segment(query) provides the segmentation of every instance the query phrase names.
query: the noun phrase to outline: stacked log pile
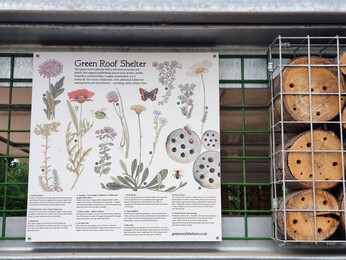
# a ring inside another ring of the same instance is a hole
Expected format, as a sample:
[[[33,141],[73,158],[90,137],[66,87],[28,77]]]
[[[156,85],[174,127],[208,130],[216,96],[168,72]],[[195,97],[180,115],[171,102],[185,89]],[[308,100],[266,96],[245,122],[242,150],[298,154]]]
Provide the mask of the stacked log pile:
[[[294,137],[287,140],[284,144],[276,148],[274,168],[277,182],[292,192],[285,195],[285,200],[281,199],[278,207],[277,224],[279,232],[286,238],[301,241],[320,241],[330,238],[338,228],[340,223],[345,227],[345,213],[339,210],[344,210],[344,188],[338,201],[329,191],[342,183],[346,159],[341,152],[343,144],[334,132],[324,130],[330,121],[335,119],[342,120],[343,126],[346,130],[346,110],[345,103],[346,85],[344,77],[346,67],[340,66],[340,72],[334,62],[320,57],[300,57],[292,60],[273,81],[274,99],[273,104],[275,123],[277,128],[286,133],[297,133]],[[346,53],[340,56],[340,64],[346,64]],[[340,115],[340,111],[344,111],[340,117]]]

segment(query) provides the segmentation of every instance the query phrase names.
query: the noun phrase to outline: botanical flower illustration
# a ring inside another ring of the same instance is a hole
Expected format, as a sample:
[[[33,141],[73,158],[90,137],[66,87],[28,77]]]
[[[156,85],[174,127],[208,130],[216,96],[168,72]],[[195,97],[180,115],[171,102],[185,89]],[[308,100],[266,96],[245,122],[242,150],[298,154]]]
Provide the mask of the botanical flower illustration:
[[[91,97],[93,97],[94,93],[85,89],[79,89],[68,93],[69,100],[71,101],[67,101],[69,112],[71,117],[71,121],[68,125],[66,133],[66,146],[69,157],[69,163],[65,166],[68,170],[76,175],[75,180],[72,186],[71,190],[73,190],[76,184],[84,169],[83,164],[85,160],[87,155],[91,152],[92,148],[91,147],[84,151],[83,146],[82,140],[84,135],[92,128],[93,124],[94,123],[90,124],[87,120],[82,118],[82,105],[87,101],[92,101]],[[71,102],[78,102],[81,106],[73,108]],[[71,126],[72,122],[75,128],[75,131],[71,132]],[[76,113],[79,109],[79,120]]]
[[[37,135],[41,135],[42,137],[45,141],[43,154],[44,154],[43,166],[41,166],[41,176],[39,176],[39,183],[43,191],[49,192],[53,192],[54,191],[58,192],[62,191],[62,188],[60,187],[60,183],[58,174],[56,169],[51,170],[51,165],[48,165],[48,160],[51,158],[48,156],[49,142],[49,136],[53,133],[57,133],[59,129],[57,129],[60,124],[59,122],[52,122],[54,123],[47,124],[43,124],[37,125],[35,129],[34,128],[34,133]],[[52,176],[51,178],[50,176],[50,172]]]
[[[140,140],[139,141],[139,146],[140,144],[139,149],[140,147],[139,152],[139,162],[141,165],[141,158],[142,142],[142,135],[141,131],[140,114],[147,109],[145,108],[147,107],[140,105],[132,105],[130,109],[136,112],[136,113],[138,117],[139,133]]]
[[[156,134],[155,139],[153,143],[153,149],[151,159],[149,163],[149,167],[150,166],[153,160],[155,154],[157,143],[158,142],[160,133],[162,129],[167,123],[167,119],[164,117],[159,117],[163,114],[160,111],[156,110],[155,109],[153,113],[154,115],[154,129]]]
[[[191,118],[191,115],[194,107],[193,103],[194,101],[191,97],[193,96],[196,85],[192,83],[193,84],[184,84],[186,85],[181,84],[177,87],[180,89],[181,95],[178,96],[179,103],[183,106],[180,107],[181,110],[181,112],[187,119]]]
[[[51,78],[57,77],[59,75],[63,72],[63,67],[62,63],[53,59],[49,59],[41,64],[39,67],[38,71],[40,75],[44,78],[48,78],[49,82],[49,90],[47,90],[42,99],[46,106],[46,109],[43,109],[46,115],[48,120],[56,118],[55,117],[55,106],[61,102],[60,100],[56,100],[56,98],[64,92],[63,84],[64,82],[64,77],[63,77],[54,84],[51,84]]]
[[[109,154],[110,148],[110,146],[114,146],[114,145],[113,141],[116,135],[117,135],[113,128],[108,126],[106,126],[102,129],[98,130],[95,131],[96,137],[100,140],[99,149],[99,160],[94,168],[95,173],[99,174],[99,177],[110,172],[111,168],[110,169],[111,163],[110,161],[111,157]]]
[[[138,163],[136,159],[134,159],[131,164],[130,172],[129,173],[125,163],[121,159],[120,161],[121,169],[122,167],[124,177],[122,176],[111,177],[112,181],[105,185],[101,183],[102,188],[109,190],[131,189],[134,191],[141,189],[148,189],[153,191],[166,192],[174,192],[183,187],[186,186],[187,182],[183,182],[181,181],[178,187],[174,186],[165,189],[165,185],[163,184],[163,180],[167,177],[168,173],[167,169],[161,170],[148,184],[146,181],[149,175],[149,169],[148,167],[144,169],[143,163]]]
[[[173,83],[175,80],[175,76],[177,69],[181,69],[182,65],[176,61],[174,60],[170,62],[168,61],[164,61],[163,63],[159,63],[155,61],[151,64],[155,69],[159,71],[159,77],[158,81],[164,86],[165,86],[166,93],[165,94],[162,98],[163,100],[158,102],[159,105],[162,105],[168,102],[169,97],[171,96],[171,92],[174,88]]]
[[[73,102],[77,102],[82,104],[83,103],[87,101],[94,101],[90,98],[94,96],[94,92],[91,92],[85,89],[78,89],[78,90],[71,92],[68,93],[68,95],[69,99]]]
[[[56,77],[62,73],[63,71],[63,66],[60,62],[53,59],[49,59],[41,64],[38,71],[41,76],[45,78],[51,78]]]
[[[210,61],[206,60],[205,60],[200,63],[197,63],[189,68],[189,71],[186,72],[187,76],[196,77],[201,76],[203,87],[203,92],[204,96],[203,101],[203,111],[202,122],[201,133],[203,133],[204,123],[205,123],[207,119],[208,111],[207,112],[208,107],[206,105],[206,97],[205,84],[203,75],[209,72],[208,68],[212,67],[212,63]]]
[[[106,100],[110,103],[112,103],[115,111],[121,122],[122,128],[122,135],[120,143],[120,147],[122,148],[125,146],[126,149],[125,154],[125,159],[128,158],[129,148],[130,144],[129,131],[124,111],[123,104],[119,90],[117,89],[116,91],[112,91],[108,92],[106,96]]]

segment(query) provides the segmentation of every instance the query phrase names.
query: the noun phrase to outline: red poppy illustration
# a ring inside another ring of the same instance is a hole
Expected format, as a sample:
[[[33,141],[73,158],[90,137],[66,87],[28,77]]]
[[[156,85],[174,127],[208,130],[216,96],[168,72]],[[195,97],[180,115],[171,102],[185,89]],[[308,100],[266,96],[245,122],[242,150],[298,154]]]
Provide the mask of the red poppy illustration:
[[[94,101],[90,98],[93,97],[95,93],[87,90],[88,89],[79,89],[68,93],[68,96],[71,101],[75,101],[79,103],[84,103],[86,101]]]

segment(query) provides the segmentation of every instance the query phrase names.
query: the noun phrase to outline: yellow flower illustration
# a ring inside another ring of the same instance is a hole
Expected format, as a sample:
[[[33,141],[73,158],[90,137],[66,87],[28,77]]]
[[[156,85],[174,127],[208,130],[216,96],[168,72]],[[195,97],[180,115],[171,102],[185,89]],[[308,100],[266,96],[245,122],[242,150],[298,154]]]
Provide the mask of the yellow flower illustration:
[[[146,107],[141,105],[134,105],[129,108],[134,111],[138,114],[138,115],[142,112],[146,110]]]

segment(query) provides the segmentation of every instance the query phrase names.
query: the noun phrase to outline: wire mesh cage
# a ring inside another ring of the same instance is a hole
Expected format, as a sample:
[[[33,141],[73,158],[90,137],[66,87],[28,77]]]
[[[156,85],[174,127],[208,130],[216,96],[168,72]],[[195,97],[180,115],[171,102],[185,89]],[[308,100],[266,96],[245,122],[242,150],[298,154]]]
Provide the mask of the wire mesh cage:
[[[345,218],[345,160],[344,153],[346,122],[346,114],[344,110],[346,98],[346,86],[344,77],[346,72],[346,63],[343,55],[346,50],[346,37],[284,37],[278,36],[268,48],[268,60],[269,82],[271,89],[270,107],[271,113],[271,128],[272,208],[274,228],[273,233],[273,240],[284,243],[335,244],[346,245]]]

